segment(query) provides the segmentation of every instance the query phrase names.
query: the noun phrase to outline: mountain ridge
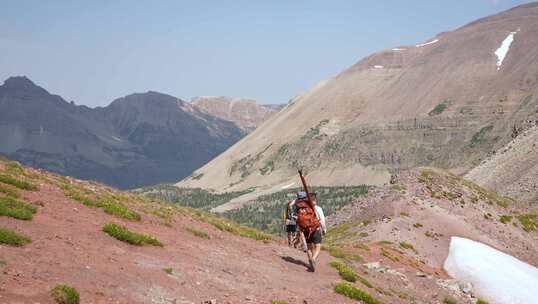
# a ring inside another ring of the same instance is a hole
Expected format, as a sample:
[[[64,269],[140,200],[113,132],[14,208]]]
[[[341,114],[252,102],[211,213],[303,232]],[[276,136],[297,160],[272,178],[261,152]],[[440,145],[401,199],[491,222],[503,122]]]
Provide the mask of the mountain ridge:
[[[489,153],[509,141],[512,127],[536,116],[538,75],[532,74],[537,62],[535,56],[538,50],[538,6],[516,8],[481,20],[486,22],[472,22],[451,32],[444,32],[423,43],[379,51],[361,60],[336,76],[323,81],[301,96],[295,98],[276,115],[215,159],[196,172],[204,177],[195,180],[187,178],[176,185],[180,187],[198,187],[222,191],[237,191],[255,187],[270,191],[276,191],[292,182],[297,168],[302,167],[308,169],[312,183],[318,185],[335,185],[382,184],[388,182],[390,174],[418,166],[445,167],[461,174],[476,165]],[[517,32],[500,67],[495,52],[511,32]]]
[[[152,91],[132,94],[115,100],[108,106],[91,108],[70,103],[38,86],[25,76],[8,78],[0,88],[0,124],[1,144],[0,153],[29,165],[48,169],[61,174],[102,181],[123,188],[131,188],[173,180],[189,174],[199,166],[215,156],[243,136],[244,132],[233,123],[204,113],[194,108],[188,103],[172,96]]]

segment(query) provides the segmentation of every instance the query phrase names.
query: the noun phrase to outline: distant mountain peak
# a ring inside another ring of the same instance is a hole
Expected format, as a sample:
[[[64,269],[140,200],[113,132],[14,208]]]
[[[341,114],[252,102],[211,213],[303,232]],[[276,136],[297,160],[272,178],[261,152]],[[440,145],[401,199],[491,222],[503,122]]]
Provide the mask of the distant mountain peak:
[[[15,77],[11,77],[4,81],[4,85],[5,87],[14,88],[32,88],[37,87],[34,82],[33,82],[28,78],[25,76],[13,76]]]
[[[222,96],[198,96],[192,98],[190,104],[205,113],[233,122],[245,131],[250,132],[252,131],[274,113],[276,113],[281,108],[273,106],[269,106],[258,104],[256,100],[243,98],[237,98]]]

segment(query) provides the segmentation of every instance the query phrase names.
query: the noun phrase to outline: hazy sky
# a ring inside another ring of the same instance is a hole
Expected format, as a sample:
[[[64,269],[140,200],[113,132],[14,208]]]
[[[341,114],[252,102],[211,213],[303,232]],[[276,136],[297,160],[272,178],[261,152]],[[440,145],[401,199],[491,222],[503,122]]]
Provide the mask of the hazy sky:
[[[253,98],[265,103],[283,103],[306,90],[317,82],[336,74],[372,52],[400,45],[424,42],[439,32],[452,30],[478,18],[493,14],[528,1],[508,0],[460,0],[442,1],[414,0],[388,1],[244,0],[143,1],[75,0],[54,1],[0,0],[0,83],[10,76],[25,75],[50,92],[88,106],[107,105],[114,99],[131,93],[152,90],[170,94],[186,100],[199,95],[221,95]]]

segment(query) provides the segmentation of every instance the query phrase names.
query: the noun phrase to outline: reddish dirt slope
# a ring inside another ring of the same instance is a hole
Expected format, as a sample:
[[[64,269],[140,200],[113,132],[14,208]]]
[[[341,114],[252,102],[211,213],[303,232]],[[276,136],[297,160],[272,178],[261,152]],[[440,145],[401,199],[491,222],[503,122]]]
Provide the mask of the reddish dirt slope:
[[[164,206],[145,201],[129,194],[124,194],[100,185],[68,179],[62,179],[45,173],[33,174],[38,171],[26,169],[26,173],[40,188],[38,192],[21,191],[21,199],[39,208],[31,221],[24,221],[0,216],[0,227],[13,229],[31,238],[33,242],[23,247],[1,246],[0,303],[53,303],[48,291],[57,283],[65,283],[74,287],[80,292],[82,303],[199,303],[206,300],[216,299],[218,303],[270,303],[278,298],[293,303],[350,303],[354,302],[333,292],[333,284],[340,281],[336,272],[327,265],[330,257],[322,252],[318,271],[313,273],[307,271],[304,253],[290,249],[277,241],[263,242],[237,236],[217,229],[195,218],[194,213],[173,207],[164,207],[171,216],[165,219],[149,214]],[[143,215],[140,223],[124,220],[107,214],[98,208],[86,206],[64,195],[64,191],[55,184],[68,183],[77,189],[84,189],[95,192],[109,192],[129,198],[122,202]],[[102,232],[102,226],[109,221],[124,225],[133,231],[151,234],[164,243],[164,247],[144,246],[140,247],[121,242]],[[192,235],[187,228],[195,229],[206,233],[212,238],[208,240]],[[162,269],[170,267],[173,273],[168,274]]]

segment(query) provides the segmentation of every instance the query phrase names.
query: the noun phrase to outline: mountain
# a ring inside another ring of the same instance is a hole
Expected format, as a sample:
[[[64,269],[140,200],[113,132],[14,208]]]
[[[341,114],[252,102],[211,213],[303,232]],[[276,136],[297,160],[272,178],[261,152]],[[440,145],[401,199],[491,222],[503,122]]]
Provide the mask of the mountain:
[[[472,22],[453,31],[441,33],[423,43],[395,47],[380,51],[365,58],[336,76],[321,82],[304,94],[294,99],[278,113],[272,116],[260,127],[196,172],[198,179],[187,178],[176,184],[180,187],[198,187],[220,191],[239,191],[255,187],[259,192],[272,192],[298,185],[295,178],[296,168],[303,167],[308,173],[308,179],[317,185],[356,185],[361,184],[380,185],[387,182],[391,174],[419,166],[441,167],[457,173],[464,173],[479,164],[481,160],[510,141],[513,128],[538,117],[538,3],[532,3]]]
[[[43,168],[65,175],[100,181],[122,188],[131,188],[183,178],[239,140],[245,134],[234,123],[203,113],[189,103],[168,95],[152,92],[130,95],[116,100],[106,107],[90,108],[70,103],[38,86],[25,77],[11,77],[0,88],[0,153],[34,167]]]
[[[255,100],[225,97],[221,96],[201,96],[203,97],[192,97],[191,104],[207,114],[231,121],[247,132],[251,132],[260,125],[272,115],[280,110],[284,105],[263,105],[257,104]]]

